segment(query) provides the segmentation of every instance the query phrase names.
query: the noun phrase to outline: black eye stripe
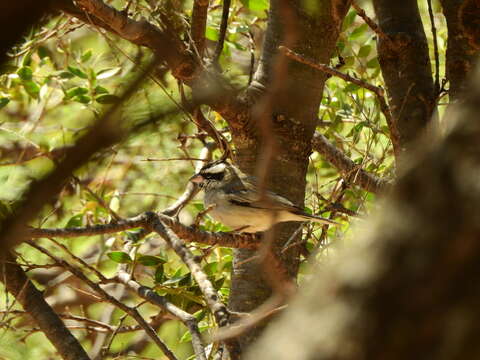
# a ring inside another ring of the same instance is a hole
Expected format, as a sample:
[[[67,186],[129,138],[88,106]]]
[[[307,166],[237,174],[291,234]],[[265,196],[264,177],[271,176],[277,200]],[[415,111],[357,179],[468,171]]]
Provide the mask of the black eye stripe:
[[[219,173],[205,173],[202,175],[205,179],[210,180],[215,180],[219,181],[223,179],[225,174],[223,173],[225,172],[221,172]]]

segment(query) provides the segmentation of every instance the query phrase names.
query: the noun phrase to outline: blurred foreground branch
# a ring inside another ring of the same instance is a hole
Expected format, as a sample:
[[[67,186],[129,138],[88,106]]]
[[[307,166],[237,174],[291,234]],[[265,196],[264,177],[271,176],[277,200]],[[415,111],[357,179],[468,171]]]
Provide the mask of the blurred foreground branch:
[[[297,360],[412,359],[474,359],[480,357],[480,345],[477,340],[480,321],[480,289],[476,284],[480,271],[480,207],[480,189],[478,182],[480,171],[480,124],[477,119],[480,108],[480,92],[478,77],[463,107],[448,112],[446,121],[456,125],[441,142],[430,141],[424,148],[411,154],[411,163],[404,169],[386,202],[367,231],[344,251],[331,265],[316,274],[286,311],[285,316],[266,332],[265,336],[250,353],[248,359],[291,359],[293,355]]]

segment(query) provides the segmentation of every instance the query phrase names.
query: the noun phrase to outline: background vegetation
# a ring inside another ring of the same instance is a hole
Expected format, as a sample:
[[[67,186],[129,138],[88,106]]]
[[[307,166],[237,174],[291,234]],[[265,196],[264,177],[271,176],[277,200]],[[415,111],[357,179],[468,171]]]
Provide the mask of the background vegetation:
[[[39,228],[68,228],[110,223],[149,211],[162,211],[181,196],[198,162],[202,148],[213,140],[200,126],[184,98],[192,98],[191,88],[183,86],[167,65],[157,66],[127,100],[123,96],[132,82],[149,67],[155,55],[151,50],[102,29],[89,18],[80,20],[69,13],[57,11],[41,18],[9,52],[0,73],[0,216],[10,218],[25,198],[31,184],[49,174],[68,151],[112,108],[120,104],[120,111],[115,112],[115,124],[128,134],[120,141],[97,152],[68,178],[57,196],[49,198],[30,225]],[[356,165],[353,172],[345,172],[317,150],[309,156],[305,202],[306,211],[333,218],[342,224],[336,228],[306,224],[298,238],[291,240],[281,248],[298,247],[300,263],[298,278],[301,287],[312,278],[312,264],[328,262],[337,255],[332,244],[351,245],[356,226],[377,207],[378,191],[367,191],[365,186],[358,186],[358,168],[377,178],[386,186],[395,179],[397,170],[391,130],[376,93],[356,84],[328,75],[314,128]],[[91,279],[98,281],[97,270],[107,278],[114,277],[125,263],[137,282],[153,289],[173,304],[195,316],[201,333],[212,335],[217,328],[215,318],[189,268],[157,233],[140,238],[138,228],[115,233],[68,238],[36,239],[35,244],[80,269]],[[15,246],[16,259],[54,310],[63,317],[67,325],[91,358],[162,358],[163,353],[125,311],[102,299],[81,280],[30,243]],[[234,0],[231,4],[226,37],[219,61],[224,76],[239,90],[247,88],[262,55],[269,5],[267,0]],[[353,7],[346,14],[328,67],[385,90],[376,45],[378,36]],[[15,299],[2,287],[1,309],[0,359],[58,358],[57,351]],[[101,285],[123,303],[138,310],[180,360],[194,357],[190,333],[185,325],[166,311],[146,301],[119,283]],[[445,79],[447,25],[439,2],[420,1],[418,5],[428,43],[433,75],[439,78],[434,118],[441,119],[450,100]],[[144,19],[162,29],[162,14],[168,14],[170,23],[183,40],[188,44],[193,5],[191,1],[177,2],[113,0],[104,2],[136,20]],[[194,243],[187,243],[224,303],[229,301],[233,252],[231,248]],[[220,34],[223,7],[221,1],[213,0],[209,4],[205,31],[207,56],[214,54]],[[199,223],[200,229],[217,232],[229,230],[209,217],[195,218],[204,208],[198,196],[179,213],[180,222],[187,224]],[[203,114],[236,150],[230,125],[214,107],[202,106]],[[309,17],[323,12],[322,3],[313,0],[301,2]],[[366,2],[359,5],[376,21],[372,5]],[[217,148],[211,156],[218,159],[222,152]],[[432,34],[430,20],[434,21],[436,33]],[[217,350],[217,341],[206,350]]]

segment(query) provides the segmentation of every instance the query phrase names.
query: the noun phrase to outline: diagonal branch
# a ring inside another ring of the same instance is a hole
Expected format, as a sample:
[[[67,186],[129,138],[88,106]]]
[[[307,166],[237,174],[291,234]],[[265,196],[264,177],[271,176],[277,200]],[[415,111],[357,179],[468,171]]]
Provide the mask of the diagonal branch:
[[[229,15],[231,0],[223,0],[222,16],[221,21],[219,34],[219,38],[216,47],[215,52],[213,58],[213,63],[217,63],[223,50],[224,44],[225,41]]]
[[[177,34],[173,33],[174,28],[172,24],[166,16],[162,16],[163,29],[158,28],[144,19],[139,20],[135,20],[127,16],[125,12],[120,11],[108,5],[101,0],[77,0],[76,3],[80,9],[102,21],[106,24],[119,36],[138,45],[150,47],[162,60],[166,61],[173,73],[177,76],[183,78],[190,78],[193,74],[194,65],[193,60],[186,51],[186,47]]]
[[[121,270],[117,276],[118,280],[139,296],[152,304],[157,306],[165,310],[180,320],[188,329],[192,337],[192,346],[196,355],[196,360],[206,360],[205,352],[203,343],[196,319],[193,315],[179,308],[170,302],[164,297],[158,294],[151,289],[136,282],[128,272]]]
[[[54,0],[55,7],[65,12],[88,24],[93,24],[136,44],[150,48],[161,60],[166,62],[175,77],[190,86],[195,87],[195,94],[200,94],[196,99],[199,104],[206,104],[222,115],[232,128],[238,130],[243,129],[250,113],[249,98],[244,94],[238,97],[239,91],[226,79],[220,74],[214,71],[205,72],[197,71],[198,63],[166,16],[162,16],[162,29],[144,20],[135,20],[131,18],[124,12],[117,10],[100,0],[81,0],[76,3],[87,11],[82,11],[74,5],[73,0]]]
[[[312,148],[323,156],[329,162],[345,177],[347,181],[359,186],[365,190],[375,193],[379,193],[390,187],[390,183],[389,182],[370,173],[360,167],[356,164],[348,157],[331,143],[325,136],[317,132],[314,136],[312,142]]]
[[[31,241],[26,241],[29,245],[51,258],[53,261],[66,269],[79,279],[89,286],[93,290],[103,299],[113,304],[137,321],[138,324],[144,329],[147,334],[166,356],[170,360],[177,360],[177,358],[164,342],[160,339],[152,327],[140,314],[136,308],[129,307],[104,290],[99,284],[91,280],[85,275],[81,269],[54,255],[46,249]]]
[[[185,245],[181,239],[175,234],[173,230],[157,219],[159,217],[151,217],[150,222],[152,230],[159,234],[164,240],[168,242],[173,249],[190,270],[193,277],[197,283],[206,300],[207,304],[215,318],[219,327],[224,327],[229,325],[230,321],[230,315],[225,305],[221,302],[217,293],[212,284],[191,252]],[[232,360],[239,359],[240,353],[240,348],[237,341],[231,339],[226,341],[226,344]]]
[[[387,102],[385,98],[385,91],[380,87],[371,84],[365,81],[351,76],[343,73],[328,66],[324,64],[320,64],[313,61],[281,45],[278,49],[290,58],[318,70],[337,77],[373,92],[376,96],[379,102],[380,108],[385,117],[388,124],[392,124],[392,116]]]

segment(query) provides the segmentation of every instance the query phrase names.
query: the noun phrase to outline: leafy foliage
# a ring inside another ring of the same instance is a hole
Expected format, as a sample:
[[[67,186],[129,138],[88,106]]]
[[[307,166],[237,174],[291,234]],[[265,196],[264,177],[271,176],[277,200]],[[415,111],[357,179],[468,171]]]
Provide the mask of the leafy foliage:
[[[21,45],[13,50],[9,63],[0,70],[0,136],[1,166],[0,215],[10,212],[32,180],[40,178],[53,168],[63,149],[73,144],[101,113],[119,101],[119,95],[127,82],[152,58],[150,53],[110,34],[104,34],[65,15],[59,15],[33,30]],[[181,112],[132,134],[127,140],[96,156],[75,173],[76,178],[66,184],[59,198],[46,205],[36,225],[48,227],[78,227],[112,221],[114,212],[125,218],[149,210],[162,210],[180,195],[194,167],[192,161],[143,161],[148,159],[195,158],[202,146],[190,117]],[[61,241],[70,251],[107,276],[114,275],[118,264],[129,264],[136,279],[195,316],[200,322],[200,331],[208,331],[214,324],[214,320],[188,270],[158,237],[150,236],[135,242],[132,254],[123,250],[124,241],[135,234],[126,232],[106,237],[77,238]],[[362,168],[383,177],[392,177],[394,162],[387,126],[374,96],[364,89],[336,78],[329,78],[318,114],[318,129]],[[82,287],[63,272],[48,268],[49,259],[23,244],[17,249],[33,279],[48,290],[48,298],[60,313],[69,308],[72,313],[102,320],[114,325],[135,325],[131,319],[120,320],[124,314],[116,309],[107,319],[108,305],[92,300]],[[233,3],[225,47],[220,60],[230,78],[240,87],[246,86],[250,69],[250,50],[259,58],[260,39],[264,33],[268,0],[242,0]],[[375,36],[352,9],[346,17],[332,64],[341,71],[379,86],[383,85],[375,45]],[[314,152],[309,169],[307,207],[312,213],[330,214],[321,210],[338,201],[353,213],[365,214],[375,201],[374,196],[356,188],[344,187],[336,169]],[[171,74],[165,73],[148,81],[132,100],[123,105],[122,122],[132,125],[150,119],[158,110],[180,103],[180,94]],[[201,260],[203,269],[225,301],[228,299],[232,261],[232,250],[195,245],[190,248]],[[49,357],[53,350],[39,333],[25,337],[14,331],[4,330],[7,335],[0,337],[0,356],[12,359],[36,356]],[[327,246],[337,238],[337,232],[348,235],[350,225],[345,221],[341,228],[327,230],[309,225],[304,230],[306,249],[325,257]],[[160,334],[181,358],[191,356],[190,335],[178,321],[167,319],[160,327]],[[206,32],[207,43],[212,49],[218,37],[221,14],[220,1],[212,1]],[[144,16],[153,23],[158,23],[155,1],[139,1],[129,10],[136,16]],[[137,335],[126,333],[115,336],[110,347],[112,357],[127,344],[139,342]],[[180,216],[184,222],[192,224],[195,214],[204,209],[199,202],[192,202]],[[96,340],[94,333],[78,330],[77,335],[88,350]],[[206,215],[201,225],[202,229],[217,231],[228,230]],[[46,239],[38,242],[59,256],[72,258]],[[157,308],[143,303],[140,310],[146,316],[157,316]],[[180,19],[188,18],[191,6],[179,7],[176,11]],[[159,356],[156,349],[145,347],[139,352],[143,356]],[[225,126],[222,120],[214,114],[208,114],[219,130]],[[445,46],[445,25],[441,23],[439,28],[441,49]],[[123,8],[128,1],[113,1],[116,8]],[[20,328],[25,325],[20,319],[12,322]],[[308,276],[308,270],[302,266],[302,276]],[[345,214],[339,214],[340,221],[349,219]],[[8,342],[16,342],[17,346],[3,346]],[[252,49],[251,40],[258,45]]]

